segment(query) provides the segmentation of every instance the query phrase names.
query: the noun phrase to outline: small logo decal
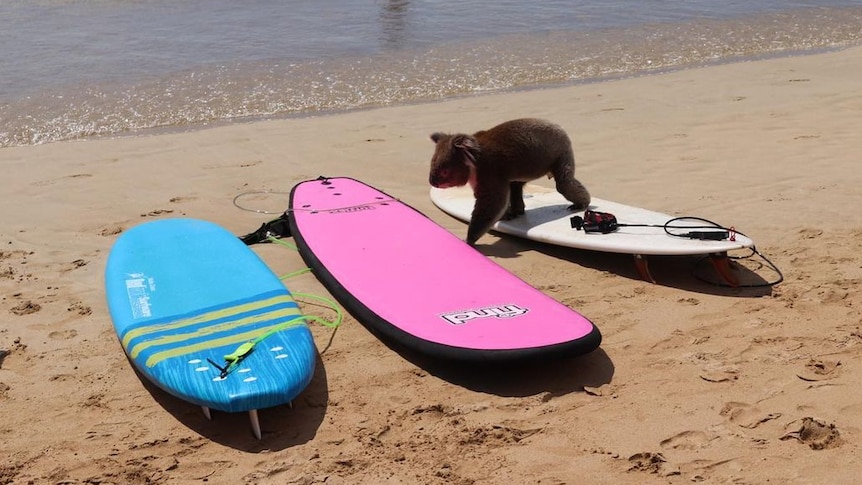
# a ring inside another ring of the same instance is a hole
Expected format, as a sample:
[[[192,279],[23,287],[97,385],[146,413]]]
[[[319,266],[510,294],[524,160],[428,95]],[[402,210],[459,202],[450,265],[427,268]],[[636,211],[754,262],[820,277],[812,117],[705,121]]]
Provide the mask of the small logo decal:
[[[441,314],[441,318],[454,325],[461,325],[478,318],[486,318],[490,317],[501,318],[514,318],[528,313],[529,309],[512,304],[503,305],[466,310]]]
[[[129,273],[125,283],[133,318],[148,318],[152,316],[152,310],[150,304],[150,294],[156,291],[155,281],[152,277],[148,277],[141,273]]]
[[[375,208],[370,205],[356,205],[358,206],[345,207],[334,209],[325,211],[331,214],[350,213],[359,212],[369,210],[374,210]]]

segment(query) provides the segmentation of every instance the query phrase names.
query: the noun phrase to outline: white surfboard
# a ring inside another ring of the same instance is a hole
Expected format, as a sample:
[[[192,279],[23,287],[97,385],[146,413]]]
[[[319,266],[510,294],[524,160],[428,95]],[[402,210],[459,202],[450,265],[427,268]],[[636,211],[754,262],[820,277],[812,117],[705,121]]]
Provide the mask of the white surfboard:
[[[732,285],[736,283],[735,276],[729,271],[726,255],[728,251],[754,247],[754,240],[729,230],[726,238],[718,240],[703,239],[682,236],[690,233],[721,232],[723,228],[711,227],[700,220],[682,219],[666,214],[593,197],[589,210],[613,214],[620,227],[610,233],[589,232],[573,227],[572,218],[576,216],[584,217],[584,211],[572,212],[567,208],[572,204],[553,189],[527,183],[524,189],[525,214],[510,220],[501,220],[494,225],[492,230],[545,243],[581,249],[634,255],[641,275],[649,281],[653,281],[646,266],[645,255],[711,255],[721,276]],[[475,199],[469,186],[443,189],[432,188],[430,194],[432,202],[445,213],[465,222],[470,221]]]

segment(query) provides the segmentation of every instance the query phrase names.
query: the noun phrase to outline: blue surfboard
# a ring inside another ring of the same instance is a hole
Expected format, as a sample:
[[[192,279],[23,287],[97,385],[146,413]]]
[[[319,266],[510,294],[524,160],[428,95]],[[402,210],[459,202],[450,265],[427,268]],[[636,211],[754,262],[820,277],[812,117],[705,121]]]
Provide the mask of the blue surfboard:
[[[254,435],[261,437],[256,410],[288,403],[303,391],[312,379],[317,351],[305,319],[292,295],[259,257],[233,234],[213,223],[194,219],[178,218],[143,223],[121,234],[109,253],[105,277],[107,303],[118,338],[130,360],[140,373],[163,390],[179,398],[201,406],[209,419],[211,409],[229,412],[249,411]]]

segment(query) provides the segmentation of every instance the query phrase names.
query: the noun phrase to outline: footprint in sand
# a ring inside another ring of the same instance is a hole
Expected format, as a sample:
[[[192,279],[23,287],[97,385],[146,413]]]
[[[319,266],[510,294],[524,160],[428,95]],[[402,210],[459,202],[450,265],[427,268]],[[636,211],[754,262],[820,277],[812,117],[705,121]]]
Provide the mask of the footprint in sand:
[[[114,225],[102,228],[99,234],[102,236],[112,236],[120,234],[124,230],[121,225],[117,224],[118,225]]]
[[[821,420],[810,417],[804,417],[800,422],[796,421],[787,426],[793,426],[795,423],[796,429],[787,433],[779,438],[782,440],[794,439],[809,446],[812,450],[819,450],[833,448],[840,446],[844,442],[834,424],[828,424]]]
[[[14,250],[6,251],[0,250],[0,261],[8,261],[8,265],[4,263],[4,267],[0,268],[0,279],[16,280],[20,282],[33,279],[33,274],[25,271],[28,256],[33,255],[33,251]],[[12,264],[16,264],[21,267],[17,270]]]
[[[701,378],[706,381],[716,383],[736,381],[739,377],[734,373],[727,372],[721,371],[705,371],[700,374]]]
[[[51,376],[48,380],[51,382],[63,382],[74,381],[76,380],[76,376],[72,374],[56,374]]]
[[[173,210],[169,209],[157,209],[151,211],[147,213],[141,214],[141,217],[153,217],[162,215],[166,214],[170,214],[174,212]]]
[[[86,316],[92,314],[92,308],[89,306],[81,302],[73,302],[66,310],[70,312],[74,312],[81,316]]]
[[[704,381],[718,383],[736,381],[739,377],[739,370],[738,366],[725,364],[720,362],[707,364],[701,372],[700,376]]]
[[[813,239],[818,237],[823,234],[823,230],[819,229],[811,228],[804,228],[799,231],[800,236],[805,239]]]
[[[747,429],[754,429],[764,423],[777,419],[781,417],[781,413],[765,413],[755,406],[740,402],[728,402],[722,408],[720,415],[727,417],[730,422]]]
[[[30,314],[35,313],[41,310],[41,306],[37,303],[27,300],[14,307],[9,310],[14,314],[21,316]]]
[[[710,435],[704,432],[698,431],[684,431],[660,442],[660,446],[665,449],[672,449],[695,450],[707,447],[712,440],[719,437],[715,435]]]
[[[661,475],[664,476],[679,475],[680,473],[677,467],[669,466],[665,457],[661,453],[643,452],[632,455],[628,458],[630,465],[627,471],[631,472],[638,471]]]
[[[82,267],[87,265],[88,261],[82,259],[78,259],[69,263],[63,268],[59,269],[61,273],[65,273]]]
[[[73,329],[68,330],[56,331],[49,332],[48,336],[53,339],[64,340],[71,339],[77,336],[77,331]]]
[[[6,358],[14,353],[20,353],[26,351],[27,345],[21,342],[21,339],[16,337],[13,341],[13,346],[10,348],[0,349],[0,367],[1,369]]]
[[[835,361],[816,359],[810,359],[803,370],[796,375],[801,379],[807,381],[821,381],[836,378],[839,374],[839,366],[841,365],[840,361]]]
[[[13,250],[7,251],[0,250],[0,260],[13,258],[15,259],[19,259],[23,260],[27,258],[27,256],[34,254],[32,251],[17,250]]]
[[[541,432],[543,428],[521,429],[504,426],[494,425],[473,428],[465,427],[460,430],[461,436],[458,441],[460,445],[481,445],[485,446],[492,445],[497,446],[503,444],[517,443],[536,434]]]
[[[106,407],[105,400],[105,395],[101,393],[97,393],[89,396],[80,406],[83,408],[102,408]]]
[[[12,266],[9,266],[5,268],[0,268],[0,279],[7,279],[14,280],[16,275],[16,271],[15,270]]]

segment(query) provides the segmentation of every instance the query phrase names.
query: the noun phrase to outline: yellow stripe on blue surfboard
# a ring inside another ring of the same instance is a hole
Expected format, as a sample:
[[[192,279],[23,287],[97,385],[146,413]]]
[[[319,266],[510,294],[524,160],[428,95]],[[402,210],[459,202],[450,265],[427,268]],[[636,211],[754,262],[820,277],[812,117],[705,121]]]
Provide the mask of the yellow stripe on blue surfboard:
[[[122,340],[123,347],[128,348],[130,341],[135,338],[146,335],[196,325],[210,321],[227,318],[233,315],[256,310],[283,303],[290,303],[295,305],[295,302],[290,295],[280,295],[274,297],[242,304],[213,311],[192,317],[168,322],[161,324],[148,325],[135,328],[130,330],[123,335]]]
[[[295,326],[304,325],[305,319],[301,314],[297,313],[296,317],[286,322],[281,322],[265,327],[260,327],[250,331],[242,333],[205,341],[185,346],[172,348],[154,353],[146,358],[145,365],[151,368],[166,359],[198,352],[209,349],[253,340],[261,335],[278,327],[284,327],[279,330]]]
[[[155,337],[132,345],[127,349],[129,354],[132,359],[136,359],[142,351],[152,347],[172,344],[176,344],[236,329],[243,326],[253,325],[259,323],[290,316],[296,316],[300,315],[300,310],[296,307],[291,307],[253,315],[241,319],[213,325],[199,327],[195,331],[184,333],[177,333]]]

